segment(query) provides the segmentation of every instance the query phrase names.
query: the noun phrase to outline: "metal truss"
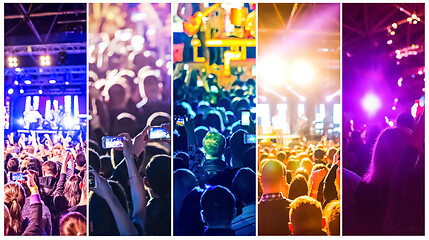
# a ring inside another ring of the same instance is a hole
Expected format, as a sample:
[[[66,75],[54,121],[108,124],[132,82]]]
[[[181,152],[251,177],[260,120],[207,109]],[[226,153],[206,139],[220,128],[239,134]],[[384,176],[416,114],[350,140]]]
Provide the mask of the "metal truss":
[[[86,65],[74,65],[72,66],[61,66],[39,67],[34,67],[12,68],[4,68],[4,76],[29,75],[46,75],[51,74],[55,75],[64,74],[84,74],[87,72]]]
[[[7,46],[4,47],[5,52],[5,56],[33,55],[46,55],[57,54],[60,52],[65,52],[69,54],[82,54],[86,53],[86,42],[80,43],[63,43],[51,44],[29,45]]]

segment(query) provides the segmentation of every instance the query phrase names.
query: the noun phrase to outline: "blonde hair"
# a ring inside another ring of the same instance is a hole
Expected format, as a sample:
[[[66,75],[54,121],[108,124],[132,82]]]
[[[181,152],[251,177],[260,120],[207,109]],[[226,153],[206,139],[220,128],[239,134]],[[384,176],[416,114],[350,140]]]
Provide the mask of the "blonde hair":
[[[70,212],[62,217],[60,221],[60,235],[63,236],[86,236],[87,233],[86,220],[85,216],[78,212]]]
[[[4,202],[9,209],[10,219],[10,227],[9,229],[15,231],[13,232],[18,234],[21,230],[22,220],[22,208],[25,203],[25,193],[24,189],[21,185],[21,184],[14,182],[12,182],[5,185],[4,186]]]

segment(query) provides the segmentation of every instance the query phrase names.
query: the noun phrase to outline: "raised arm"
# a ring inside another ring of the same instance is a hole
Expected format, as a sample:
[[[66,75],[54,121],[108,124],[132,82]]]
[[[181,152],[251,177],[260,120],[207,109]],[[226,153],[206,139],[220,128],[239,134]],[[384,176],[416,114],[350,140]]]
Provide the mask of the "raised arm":
[[[188,149],[189,147],[190,146],[197,146],[197,141],[195,133],[195,123],[194,119],[187,117],[185,117],[184,120],[184,126],[186,130],[187,135]]]
[[[111,188],[106,179],[102,177],[94,170],[90,170],[90,173],[94,175],[94,178],[96,182],[96,187],[91,188],[89,189],[105,200],[108,204],[111,210],[115,220],[118,229],[121,236],[137,236],[138,232],[133,223],[129,217],[126,211],[124,210],[116,196],[114,194]]]
[[[140,175],[136,166],[135,161],[134,147],[131,140],[129,133],[123,133],[118,136],[126,138],[123,141],[124,144],[123,151],[127,166],[129,176],[131,195],[132,200],[134,208],[133,211],[133,219],[144,231],[145,227],[146,205],[147,207],[146,196],[146,190],[145,192],[143,181]],[[146,127],[144,131],[143,129],[143,134],[149,130]],[[140,141],[140,138],[137,138],[136,141]]]
[[[29,223],[22,235],[25,236],[37,235],[41,235],[42,233],[42,204],[38,188],[37,184],[36,186],[35,178],[37,178],[37,173],[34,171],[29,170],[25,172],[27,177],[27,185],[29,188],[31,193],[30,200],[30,212]]]

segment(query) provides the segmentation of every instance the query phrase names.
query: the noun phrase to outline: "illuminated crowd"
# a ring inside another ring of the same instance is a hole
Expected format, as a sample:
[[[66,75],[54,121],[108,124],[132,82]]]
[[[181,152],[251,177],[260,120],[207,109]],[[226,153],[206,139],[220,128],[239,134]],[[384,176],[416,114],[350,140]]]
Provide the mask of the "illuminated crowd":
[[[341,167],[339,155],[340,145],[328,140],[313,144],[306,141],[302,141],[296,144],[282,145],[267,141],[259,142],[258,151],[259,166],[258,179],[258,235],[340,235],[340,175]]]
[[[179,63],[176,67],[174,79],[174,155],[173,164],[174,172],[173,176],[174,180],[173,194],[174,198],[174,236],[200,236],[205,235],[216,236],[227,235],[248,236],[255,235],[256,231],[255,179],[256,162],[255,135],[256,129],[255,120],[255,82],[253,78],[241,79],[232,75],[228,87],[222,86],[220,82],[225,80],[215,74],[200,75],[201,71],[191,68],[182,71]]]
[[[29,135],[9,133],[5,142],[4,160],[4,178],[5,182],[4,189],[4,234],[19,236],[38,235],[63,235],[85,236],[87,231],[87,180],[86,141],[82,141],[82,135],[74,137],[60,133],[56,134],[37,134],[33,132]]]
[[[170,184],[171,174],[170,139],[155,140],[148,137],[150,127],[160,127],[170,132],[170,124],[171,67],[170,18],[170,4],[152,4],[148,3],[130,4],[116,4],[105,3],[89,5],[91,22],[88,41],[90,54],[89,63],[89,99],[90,121],[89,160],[91,181],[95,184],[90,187],[89,203],[90,209],[90,236],[135,235],[171,235],[171,195]],[[123,138],[124,147],[120,149],[103,147],[102,138],[111,136]]]
[[[343,159],[343,200],[344,212],[343,233],[349,235],[424,235],[424,229],[424,172],[424,112],[415,118],[409,113],[401,113],[391,126],[387,125],[380,125],[373,122],[364,127],[350,122],[343,132]]]

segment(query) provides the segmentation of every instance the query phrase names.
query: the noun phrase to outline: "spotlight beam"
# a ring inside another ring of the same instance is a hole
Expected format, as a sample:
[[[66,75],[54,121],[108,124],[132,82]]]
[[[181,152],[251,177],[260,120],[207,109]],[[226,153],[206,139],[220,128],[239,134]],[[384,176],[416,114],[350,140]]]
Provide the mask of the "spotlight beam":
[[[291,14],[289,18],[289,20],[287,24],[286,29],[287,31],[290,28],[291,24],[292,21],[295,15],[298,5],[299,4],[295,2],[293,8],[291,12]]]

